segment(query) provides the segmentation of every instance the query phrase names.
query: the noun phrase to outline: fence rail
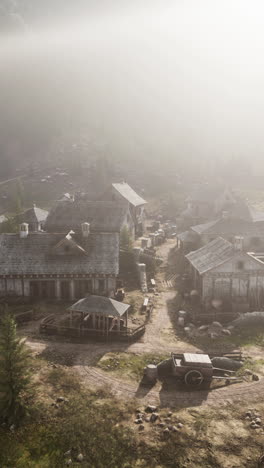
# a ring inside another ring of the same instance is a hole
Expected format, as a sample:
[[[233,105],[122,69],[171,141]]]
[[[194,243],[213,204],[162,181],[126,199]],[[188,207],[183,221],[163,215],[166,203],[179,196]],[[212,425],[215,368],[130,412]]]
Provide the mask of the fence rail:
[[[70,337],[78,337],[82,338],[89,337],[99,338],[107,340],[112,338],[117,339],[133,340],[138,338],[144,334],[145,330],[145,325],[142,325],[134,329],[130,328],[123,330],[117,331],[119,330],[99,330],[82,327],[73,327],[61,325],[55,322],[54,315],[50,315],[43,319],[40,325],[40,333],[48,335],[58,335]]]

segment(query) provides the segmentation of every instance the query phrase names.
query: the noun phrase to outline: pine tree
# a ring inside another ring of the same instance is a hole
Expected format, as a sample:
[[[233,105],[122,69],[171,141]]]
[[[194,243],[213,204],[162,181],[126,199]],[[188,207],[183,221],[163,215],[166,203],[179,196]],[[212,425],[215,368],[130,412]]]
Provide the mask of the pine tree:
[[[7,311],[1,321],[0,328],[0,418],[5,422],[9,424],[17,423],[26,415],[29,403],[33,395],[33,389],[31,381],[31,354],[29,350],[25,345],[25,341],[17,336],[15,320]]]
[[[121,231],[120,236],[120,248],[125,251],[132,252],[133,244],[132,239],[131,237],[128,229],[127,226],[124,226]]]

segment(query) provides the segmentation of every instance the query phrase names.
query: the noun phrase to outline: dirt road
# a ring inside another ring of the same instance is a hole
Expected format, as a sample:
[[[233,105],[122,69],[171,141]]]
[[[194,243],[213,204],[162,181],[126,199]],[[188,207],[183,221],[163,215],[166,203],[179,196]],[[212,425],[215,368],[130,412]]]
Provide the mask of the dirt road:
[[[172,290],[165,290],[155,297],[155,306],[151,319],[147,325],[145,335],[137,342],[132,344],[124,343],[88,343],[84,344],[64,343],[53,341],[40,341],[28,339],[28,343],[34,351],[46,357],[51,361],[72,366],[80,375],[84,384],[90,387],[108,387],[113,394],[125,399],[132,398],[137,398],[142,401],[166,407],[208,405],[224,405],[236,400],[250,400],[255,401],[263,397],[264,387],[264,379],[253,383],[243,383],[208,391],[197,391],[193,392],[182,390],[180,391],[166,388],[166,386],[159,383],[152,389],[145,387],[133,382],[118,378],[96,367],[97,362],[108,352],[148,353],[161,353],[186,349],[186,344],[176,340],[171,319],[173,312],[173,302],[176,292]],[[157,276],[157,284],[164,283],[167,258],[172,245],[169,241],[160,248],[158,255],[165,259],[161,271]],[[196,351],[194,347],[188,344],[188,351]]]

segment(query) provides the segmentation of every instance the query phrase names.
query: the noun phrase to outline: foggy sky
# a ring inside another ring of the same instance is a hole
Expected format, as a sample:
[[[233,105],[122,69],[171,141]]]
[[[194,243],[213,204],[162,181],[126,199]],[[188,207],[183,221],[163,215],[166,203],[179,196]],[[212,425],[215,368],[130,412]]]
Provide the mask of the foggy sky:
[[[85,127],[98,138],[110,144],[114,150],[127,157],[154,157],[158,159],[201,158],[210,159],[238,157],[261,161],[264,151],[263,126],[264,104],[264,34],[263,30],[264,6],[262,1],[222,0],[135,1],[125,2],[114,1],[94,2],[76,2],[76,9],[63,8],[64,2],[55,2],[57,9],[49,6],[22,18],[27,27],[23,32],[0,35],[0,137],[17,152],[22,140],[27,142],[21,154],[27,153],[30,140],[40,133],[39,141],[47,141],[51,132],[58,133],[72,128]]]

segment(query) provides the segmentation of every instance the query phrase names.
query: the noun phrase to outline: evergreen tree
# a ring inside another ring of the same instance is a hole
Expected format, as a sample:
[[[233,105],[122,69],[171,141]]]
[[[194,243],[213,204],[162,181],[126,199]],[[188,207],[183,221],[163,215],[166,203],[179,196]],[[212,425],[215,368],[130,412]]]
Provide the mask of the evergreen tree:
[[[1,321],[0,328],[0,418],[5,422],[9,424],[18,423],[27,413],[30,401],[33,395],[33,389],[31,381],[31,354],[24,341],[17,336],[15,319],[6,311]]]
[[[123,250],[130,252],[132,252],[133,243],[128,229],[127,226],[124,226],[121,231],[120,236],[120,249]]]

